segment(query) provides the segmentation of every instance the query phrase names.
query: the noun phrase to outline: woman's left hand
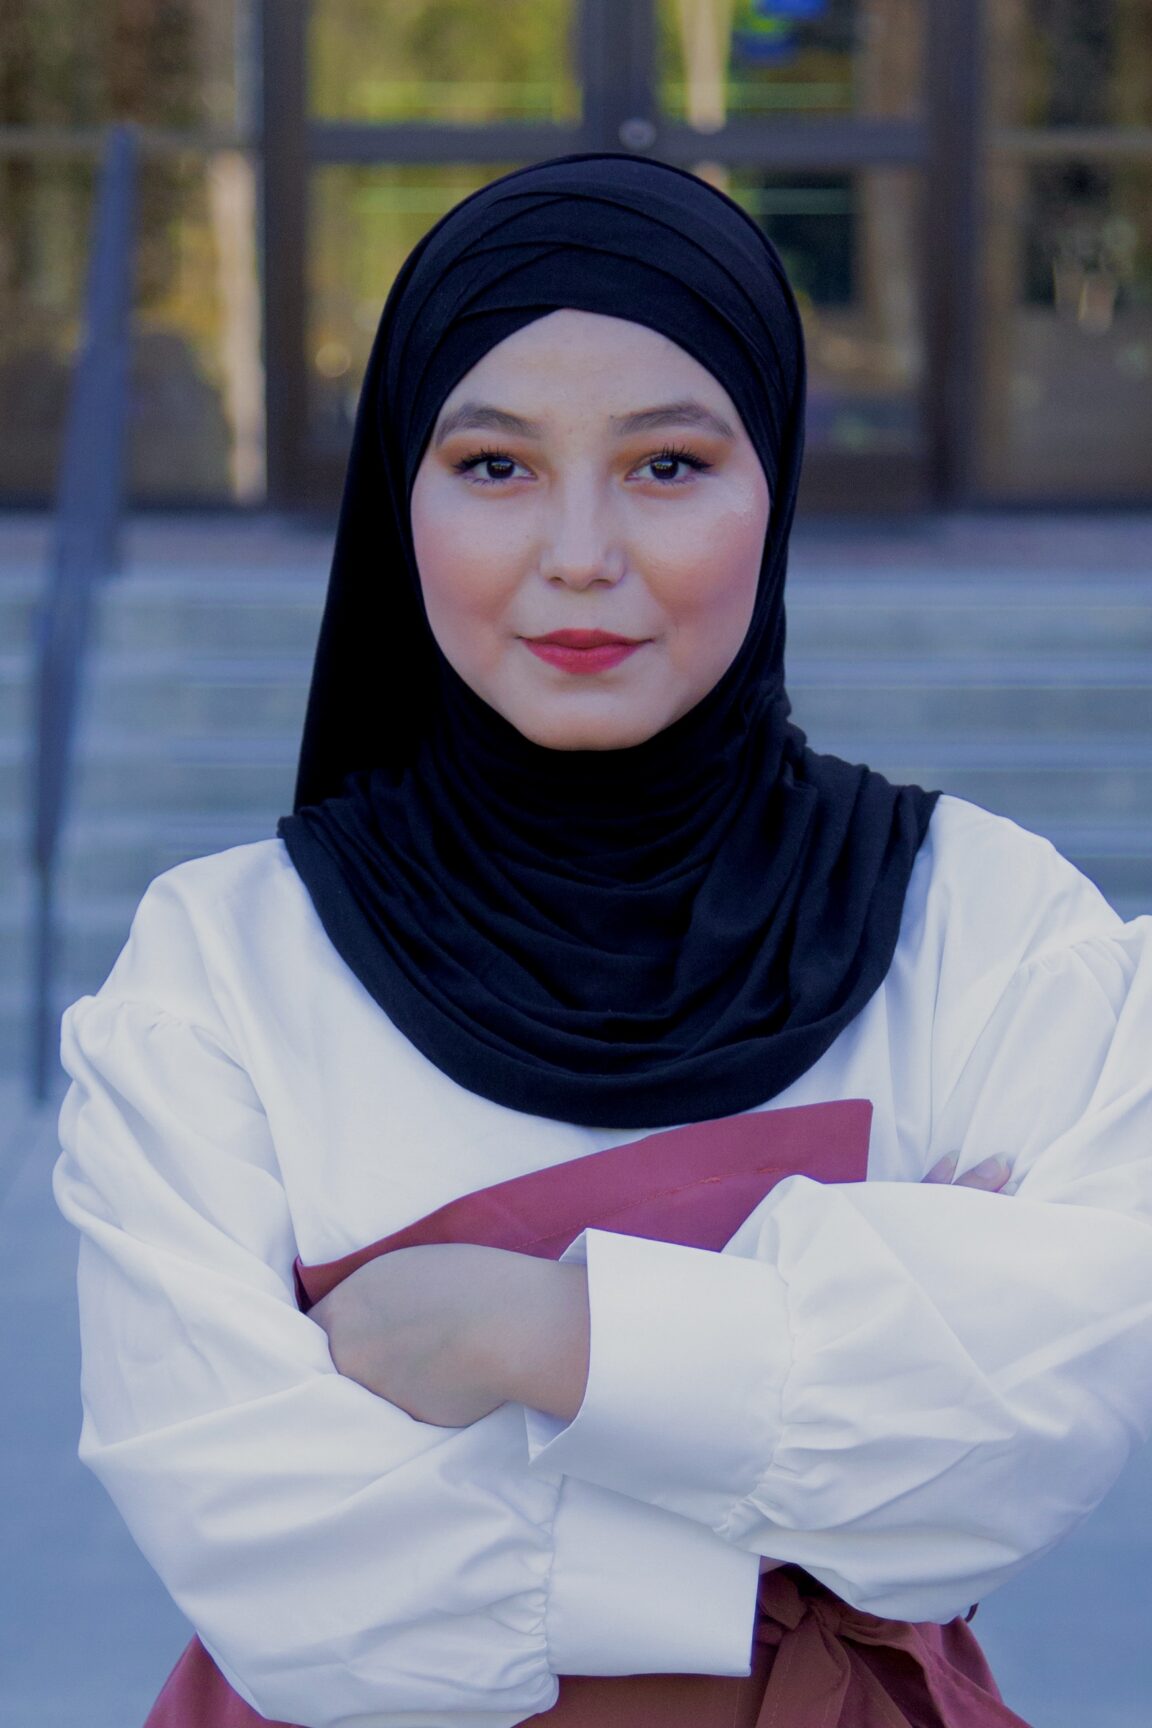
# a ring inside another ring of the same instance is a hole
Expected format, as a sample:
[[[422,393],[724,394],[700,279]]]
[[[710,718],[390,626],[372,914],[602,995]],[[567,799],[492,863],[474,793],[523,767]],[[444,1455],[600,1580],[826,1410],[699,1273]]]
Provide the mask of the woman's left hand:
[[[465,1427],[512,1398],[568,1420],[579,1407],[587,1380],[589,1330],[585,1268],[480,1245],[452,1243],[403,1248],[382,1255],[358,1269],[311,1309],[310,1316],[326,1331],[337,1370],[425,1423]]]

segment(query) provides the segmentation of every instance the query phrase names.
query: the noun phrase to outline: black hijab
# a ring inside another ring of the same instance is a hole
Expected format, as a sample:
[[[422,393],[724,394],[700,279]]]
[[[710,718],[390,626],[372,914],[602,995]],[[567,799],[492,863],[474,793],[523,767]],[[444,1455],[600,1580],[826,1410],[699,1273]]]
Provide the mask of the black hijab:
[[[363,385],[305,727],[294,815],[278,827],[333,946],[402,1033],[443,1072],[473,1092],[522,1111],[585,1125],[651,1128],[739,1113],[773,1098],[814,1064],[875,993],[892,962],[909,875],[936,797],[810,750],[789,717],[783,679],[785,568],[803,449],[805,366],[800,316],[774,247],[734,202],[688,173],[650,160],[593,153],[559,158],[504,176],[456,206],[417,246],[391,289]],[[560,307],[628,317],[666,335],[706,366],[732,397],[769,480],[771,515],[753,619],[734,664],[701,703],[648,741],[616,751],[560,751],[531,743],[462,682],[439,651],[424,617],[407,507],[413,480],[443,400],[496,342]]]

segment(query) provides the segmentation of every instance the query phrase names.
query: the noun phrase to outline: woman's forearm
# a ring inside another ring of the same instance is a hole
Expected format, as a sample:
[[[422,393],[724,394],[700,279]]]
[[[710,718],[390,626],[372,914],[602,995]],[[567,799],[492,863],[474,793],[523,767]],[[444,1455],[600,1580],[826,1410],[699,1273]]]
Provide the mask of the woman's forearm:
[[[500,1380],[507,1398],[568,1422],[577,1414],[585,1394],[589,1370],[590,1322],[586,1268],[580,1264],[560,1264],[523,1255],[523,1306],[508,1315],[508,1326],[492,1343],[498,1355]]]
[[[578,1411],[587,1381],[589,1350],[587,1280],[584,1266],[559,1264],[520,1253],[468,1244],[444,1244],[407,1248],[382,1255],[351,1274],[310,1311],[327,1334],[332,1358],[340,1372],[422,1421],[450,1426],[466,1426],[507,1401],[518,1401],[567,1421]]]

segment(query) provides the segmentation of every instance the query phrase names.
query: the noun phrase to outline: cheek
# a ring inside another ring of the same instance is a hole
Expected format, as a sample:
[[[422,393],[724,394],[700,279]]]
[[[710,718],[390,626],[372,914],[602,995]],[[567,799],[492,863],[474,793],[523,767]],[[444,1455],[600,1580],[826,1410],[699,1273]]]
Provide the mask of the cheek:
[[[743,506],[686,524],[670,549],[664,567],[667,585],[665,601],[677,624],[687,630],[704,627],[718,654],[728,649],[734,654],[750,622],[755,603],[766,528],[766,510]]]
[[[455,488],[421,487],[418,480],[412,499],[412,531],[418,571],[430,625],[443,649],[465,636],[474,642],[477,625],[498,622],[515,587],[513,548],[502,543],[505,537],[486,524],[483,534],[478,534],[475,513],[467,507],[470,500],[461,500]]]

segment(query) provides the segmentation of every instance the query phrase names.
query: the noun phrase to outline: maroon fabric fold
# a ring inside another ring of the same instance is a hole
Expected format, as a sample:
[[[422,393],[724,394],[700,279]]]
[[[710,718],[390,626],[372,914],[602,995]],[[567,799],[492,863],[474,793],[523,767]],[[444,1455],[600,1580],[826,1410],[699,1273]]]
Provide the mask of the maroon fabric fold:
[[[411,1224],[336,1261],[310,1267],[296,1262],[297,1291],[305,1310],[367,1261],[399,1248],[434,1243],[467,1242],[557,1259],[584,1227],[720,1250],[775,1184],[789,1175],[802,1174],[829,1184],[865,1179],[872,1106],[865,1100],[847,1100],[749,1114],[670,1129],[501,1182],[457,1198]]]
[[[761,1576],[750,1676],[642,1675],[619,1677],[561,1677],[556,1706],[527,1720],[554,1728],[1028,1728],[1003,1702],[967,1622],[911,1624],[887,1620],[851,1608],[797,1568],[788,1566]],[[750,1114],[668,1130],[478,1190],[335,1262],[296,1268],[298,1299],[305,1310],[368,1260],[399,1248],[435,1242],[471,1242],[557,1259],[583,1228],[594,1227],[718,1252],[776,1183],[794,1173],[829,1183],[865,1180],[872,1105],[849,1100]],[[267,1721],[235,1694],[198,1639],[183,1652],[144,1728],[258,1728]]]

